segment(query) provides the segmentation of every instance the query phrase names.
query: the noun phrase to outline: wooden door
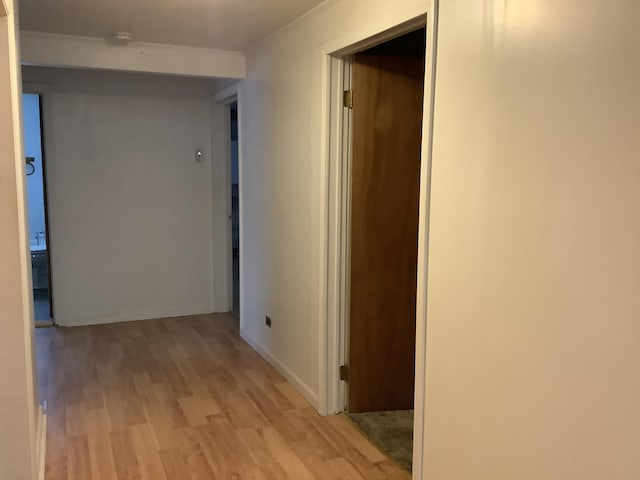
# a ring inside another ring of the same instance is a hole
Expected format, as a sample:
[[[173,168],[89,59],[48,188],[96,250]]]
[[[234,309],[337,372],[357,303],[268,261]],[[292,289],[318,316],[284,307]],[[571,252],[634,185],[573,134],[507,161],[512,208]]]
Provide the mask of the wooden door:
[[[424,51],[393,53],[393,49],[379,49],[355,55],[353,66],[353,113],[352,163],[350,308],[348,362],[349,366],[348,393],[348,410],[354,412],[411,409],[413,405],[415,360],[415,316],[417,271],[419,187],[424,77]]]

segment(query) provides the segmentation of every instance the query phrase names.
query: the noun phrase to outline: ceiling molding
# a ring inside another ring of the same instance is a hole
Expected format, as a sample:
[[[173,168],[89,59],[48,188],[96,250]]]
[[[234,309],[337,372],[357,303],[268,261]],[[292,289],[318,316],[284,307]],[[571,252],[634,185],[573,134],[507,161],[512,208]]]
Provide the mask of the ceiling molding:
[[[241,79],[246,76],[246,61],[242,52],[138,42],[132,42],[125,46],[111,44],[105,39],[72,36],[22,31],[21,36],[22,63],[26,65],[138,72],[209,78],[226,78]]]

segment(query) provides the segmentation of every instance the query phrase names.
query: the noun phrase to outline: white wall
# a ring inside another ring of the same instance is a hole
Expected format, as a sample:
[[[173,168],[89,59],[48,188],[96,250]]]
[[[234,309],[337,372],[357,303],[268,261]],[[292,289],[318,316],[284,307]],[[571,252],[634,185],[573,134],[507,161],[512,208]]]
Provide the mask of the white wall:
[[[241,334],[275,363],[314,404],[318,405],[319,379],[319,322],[322,309],[321,280],[322,227],[321,142],[324,46],[362,31],[376,33],[425,12],[428,1],[347,0],[327,2],[308,15],[247,51],[247,76],[242,85],[240,100],[240,194],[242,250],[241,267]],[[265,327],[265,315],[272,317],[272,329]]]
[[[448,0],[440,2],[439,32],[432,181],[427,338],[426,478],[441,480],[484,479],[557,480],[640,479],[640,217],[638,208],[640,195],[640,55],[640,4],[625,0],[505,1]]]
[[[24,68],[24,81],[51,84],[45,92],[44,108],[54,312],[56,321],[62,325],[77,325],[212,312],[217,309],[213,302],[214,274],[225,272],[222,266],[213,265],[213,233],[212,200],[210,92],[216,89],[213,81],[72,70]],[[204,163],[195,163],[195,148],[203,148],[205,155]]]
[[[18,21],[13,0],[4,0],[7,8],[8,18],[0,14],[0,266],[0,383],[0,478],[16,480],[36,480],[38,469],[38,456],[36,451],[37,409],[34,369],[33,325],[33,310],[30,292],[30,272],[27,229],[23,150],[21,135],[21,93],[18,46],[16,37]]]

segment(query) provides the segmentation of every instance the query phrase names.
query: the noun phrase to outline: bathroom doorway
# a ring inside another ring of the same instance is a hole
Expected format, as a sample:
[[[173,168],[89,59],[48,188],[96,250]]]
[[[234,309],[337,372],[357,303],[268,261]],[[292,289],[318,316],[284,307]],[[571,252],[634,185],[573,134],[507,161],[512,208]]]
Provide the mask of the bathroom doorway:
[[[35,320],[37,325],[49,325],[53,323],[53,314],[51,288],[51,276],[48,235],[48,223],[46,195],[46,175],[43,144],[42,97],[38,94],[24,93],[23,98],[23,122],[27,195],[30,249],[31,253],[34,311]]]
[[[232,292],[233,302],[232,309],[234,314],[239,315],[240,303],[240,281],[239,277],[240,271],[239,225],[239,181],[238,158],[238,114],[237,101],[230,105],[231,164],[231,223],[232,245]]]
[[[415,478],[421,478],[421,410],[414,418],[414,398],[424,387],[417,375],[418,282],[421,179],[423,175],[423,124],[427,73],[427,41],[426,16],[417,18],[343,48],[326,59],[329,103],[329,120],[326,136],[329,154],[325,172],[329,177],[327,264],[328,283],[326,330],[327,387],[324,398],[328,404],[327,413],[344,412],[370,440],[409,472],[416,467]],[[417,427],[414,454],[414,422]]]
[[[351,111],[351,179],[350,192],[349,313],[347,325],[347,409],[349,418],[371,439],[406,470],[412,471],[415,377],[416,324],[420,182],[426,48],[426,31],[424,27],[353,55],[351,65],[352,104],[348,106]]]

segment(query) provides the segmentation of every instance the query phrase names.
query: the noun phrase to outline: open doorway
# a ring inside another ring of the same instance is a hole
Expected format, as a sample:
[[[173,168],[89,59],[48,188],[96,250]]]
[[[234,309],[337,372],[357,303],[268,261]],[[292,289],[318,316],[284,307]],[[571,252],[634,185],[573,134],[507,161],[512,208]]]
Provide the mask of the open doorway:
[[[214,304],[217,312],[230,312],[240,318],[240,253],[241,249],[240,220],[240,179],[239,122],[240,124],[238,85],[234,84],[212,95],[212,143],[211,147],[212,169],[212,190],[223,196],[224,201],[214,201],[213,207],[214,245]]]
[[[415,381],[416,307],[420,182],[425,71],[426,29],[421,28],[352,55],[350,66],[350,89],[345,96],[345,108],[350,109],[350,127],[345,139],[350,143],[347,222],[348,238],[347,256],[346,363],[343,374],[346,385],[346,413],[369,438],[407,470],[412,470],[413,413]]]
[[[52,325],[53,314],[51,288],[51,274],[49,248],[49,236],[46,194],[46,174],[43,143],[42,98],[39,94],[24,93],[23,98],[24,145],[26,160],[26,179],[28,207],[30,249],[31,254],[35,325]]]
[[[238,110],[237,102],[232,102],[230,108],[231,162],[231,219],[232,263],[232,309],[233,313],[239,316],[240,302],[240,263],[239,232],[239,181],[238,158]]]

